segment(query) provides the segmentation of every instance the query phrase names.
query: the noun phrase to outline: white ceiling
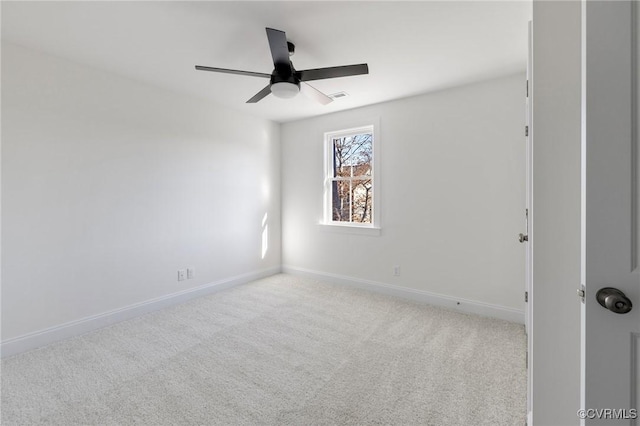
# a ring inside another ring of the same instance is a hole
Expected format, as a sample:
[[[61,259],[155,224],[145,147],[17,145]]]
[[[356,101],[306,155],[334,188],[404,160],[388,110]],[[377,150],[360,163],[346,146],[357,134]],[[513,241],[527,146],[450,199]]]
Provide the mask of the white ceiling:
[[[283,122],[428,92],[524,70],[526,65],[527,23],[531,18],[531,1],[509,1],[382,2],[310,1],[286,2],[149,1],[137,2],[2,2],[2,39],[135,79],[181,92],[206,98],[218,104],[276,121]],[[350,95],[323,106],[301,95],[293,99],[285,100],[269,96],[257,104],[245,104],[246,100],[269,83],[266,79],[234,75],[195,71],[194,64],[270,73],[273,67],[264,27],[282,29],[296,46],[293,62],[297,70],[362,63],[369,63],[370,75],[315,81],[311,85],[328,94],[344,91]]]

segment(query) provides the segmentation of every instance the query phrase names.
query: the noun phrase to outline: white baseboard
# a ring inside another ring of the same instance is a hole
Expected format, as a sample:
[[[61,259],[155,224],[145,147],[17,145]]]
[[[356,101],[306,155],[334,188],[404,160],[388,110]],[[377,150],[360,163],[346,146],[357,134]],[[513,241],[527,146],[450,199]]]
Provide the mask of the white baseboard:
[[[443,307],[462,312],[500,319],[517,323],[524,324],[525,316],[524,311],[497,305],[439,294],[405,287],[329,273],[301,268],[287,265],[283,265],[282,272],[311,278],[322,281],[349,286],[433,305]]]
[[[139,316],[154,311],[182,303],[194,298],[199,297],[282,272],[280,266],[255,271],[224,279],[179,292],[163,296],[96,315],[69,322],[6,340],[0,344],[0,357],[4,358],[10,356],[93,331],[109,325]]]
[[[44,346],[59,341],[84,334],[118,322],[137,317],[147,313],[182,303],[189,300],[282,272],[353,287],[438,306],[444,307],[462,312],[496,318],[524,324],[524,312],[520,310],[464,299],[378,282],[284,265],[239,275],[128,306],[55,326],[6,340],[0,343],[0,357],[4,358]]]

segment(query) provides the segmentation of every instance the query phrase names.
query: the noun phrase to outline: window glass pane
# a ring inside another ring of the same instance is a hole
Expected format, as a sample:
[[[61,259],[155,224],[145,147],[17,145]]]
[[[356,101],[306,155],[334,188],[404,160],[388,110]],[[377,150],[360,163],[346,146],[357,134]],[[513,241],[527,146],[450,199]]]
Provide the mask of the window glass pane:
[[[352,211],[352,222],[367,223],[371,223],[372,192],[372,184],[370,179],[366,180],[354,180],[352,188],[352,202],[353,206]]]
[[[348,222],[350,221],[351,209],[351,185],[350,181],[332,181],[332,221]]]
[[[333,177],[371,176],[371,169],[373,142],[373,138],[371,133],[366,133],[347,136],[333,139]]]

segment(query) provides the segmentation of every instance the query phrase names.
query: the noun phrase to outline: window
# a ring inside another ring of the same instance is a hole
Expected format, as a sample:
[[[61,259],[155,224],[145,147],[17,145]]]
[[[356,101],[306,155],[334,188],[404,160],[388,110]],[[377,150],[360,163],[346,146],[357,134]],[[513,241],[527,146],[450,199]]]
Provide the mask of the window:
[[[358,227],[375,227],[377,217],[376,201],[374,171],[374,125],[354,129],[325,133],[325,177],[324,224],[335,225],[344,225]]]

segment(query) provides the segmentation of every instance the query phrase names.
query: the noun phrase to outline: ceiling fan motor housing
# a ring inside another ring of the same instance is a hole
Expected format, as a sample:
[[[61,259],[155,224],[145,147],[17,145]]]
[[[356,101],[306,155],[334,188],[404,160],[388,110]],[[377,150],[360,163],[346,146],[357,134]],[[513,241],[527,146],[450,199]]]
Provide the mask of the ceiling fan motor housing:
[[[287,99],[296,96],[300,90],[300,81],[297,77],[291,63],[287,64],[277,64],[270,78],[270,89],[272,94],[277,97]]]
[[[292,64],[290,63],[276,63],[275,68],[270,79],[270,89],[272,94],[277,97],[287,99],[296,96],[300,90],[300,81],[296,74]]]
[[[290,63],[288,64],[276,64],[271,76],[271,84],[280,83],[287,83],[294,84],[299,86],[300,82],[299,78],[296,77],[296,74],[292,64]]]

